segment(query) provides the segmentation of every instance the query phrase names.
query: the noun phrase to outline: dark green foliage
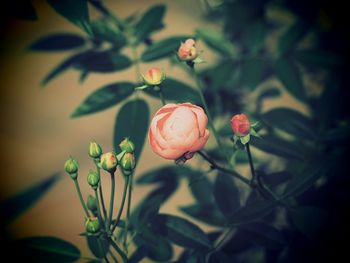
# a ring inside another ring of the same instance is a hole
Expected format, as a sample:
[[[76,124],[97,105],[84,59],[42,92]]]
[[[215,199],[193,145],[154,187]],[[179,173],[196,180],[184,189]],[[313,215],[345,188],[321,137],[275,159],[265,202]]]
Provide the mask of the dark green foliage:
[[[61,51],[73,49],[81,47],[85,44],[85,39],[79,35],[71,33],[57,33],[42,38],[36,41],[29,47],[31,50],[38,51]]]

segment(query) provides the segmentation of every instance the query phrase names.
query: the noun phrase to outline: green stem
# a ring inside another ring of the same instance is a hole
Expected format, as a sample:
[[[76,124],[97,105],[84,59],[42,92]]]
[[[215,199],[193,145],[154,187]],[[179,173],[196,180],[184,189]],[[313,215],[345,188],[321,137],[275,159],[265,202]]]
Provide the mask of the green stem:
[[[103,256],[106,262],[107,263],[109,263],[109,261],[107,257],[107,255],[108,251],[106,251],[104,246],[101,240],[102,239],[97,238],[97,240],[99,247],[101,253],[102,250],[102,254],[105,256]]]
[[[128,189],[128,199],[127,203],[126,218],[125,223],[126,221],[125,227],[124,244],[124,248],[126,249],[126,253],[128,254],[127,245],[128,239],[127,241],[128,236],[129,222],[131,207],[132,192],[133,186],[133,174],[134,173],[130,174],[130,177]]]
[[[254,167],[251,153],[250,148],[250,147],[249,143],[246,143],[245,146],[248,157],[250,167],[251,171],[252,179],[251,177],[251,182],[254,183],[255,183],[256,177],[256,175]]]
[[[120,249],[118,245],[111,239],[113,238],[109,238],[109,241],[112,246],[118,253],[122,258],[124,263],[127,263],[128,261],[128,259],[124,252]]]
[[[104,200],[102,186],[101,175],[100,177],[101,173],[100,170],[101,170],[98,164],[99,162],[99,161],[95,159],[94,162],[96,166],[97,172],[100,178],[100,182],[98,190],[99,192],[100,200],[102,208],[103,218],[107,220],[107,213]]]
[[[118,214],[115,221],[113,226],[112,229],[112,233],[113,233],[118,224],[120,220],[121,215],[123,210],[126,198],[126,195],[129,182],[129,176],[124,176],[124,184],[123,195],[120,208],[119,209]]]
[[[97,189],[94,189],[95,197],[97,201],[97,211],[98,219],[100,223],[100,225],[106,227],[102,218],[101,213],[100,202],[99,197],[97,191]]]
[[[132,56],[135,66],[136,82],[139,82],[140,80],[141,72],[140,67],[138,54],[137,50],[137,46],[135,45],[131,45]]]
[[[79,184],[77,180],[78,179],[75,179],[73,180],[78,194],[81,204],[84,210],[87,217],[88,217],[89,219],[90,215],[88,211],[87,207],[82,196],[82,195]]]
[[[232,176],[240,180],[249,186],[251,186],[250,181],[246,178],[242,176],[236,172],[232,170],[227,169],[223,167],[222,167],[213,160],[202,151],[198,151],[197,153],[205,160],[210,164],[212,169],[216,169]]]
[[[163,93],[162,88],[163,87],[159,86],[158,85],[159,91],[158,90],[159,96],[163,106],[166,105],[166,101]]]
[[[108,230],[110,226],[112,221],[113,212],[114,202],[115,186],[115,176],[114,172],[112,172],[110,173],[111,177],[111,193],[109,210],[108,225]]]
[[[217,132],[214,126],[213,121],[213,120],[210,113],[202,90],[202,86],[199,78],[194,68],[194,65],[190,65],[190,67],[192,70],[197,86],[197,90],[200,97],[201,102],[203,105],[205,110],[208,117],[210,129],[211,129],[213,133],[217,143],[220,149],[224,149],[222,144],[220,140]]]

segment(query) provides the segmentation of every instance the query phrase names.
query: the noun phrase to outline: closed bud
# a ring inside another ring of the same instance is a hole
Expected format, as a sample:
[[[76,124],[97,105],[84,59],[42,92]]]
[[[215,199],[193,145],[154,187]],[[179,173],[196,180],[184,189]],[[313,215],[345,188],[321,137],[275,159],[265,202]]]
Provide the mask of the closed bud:
[[[184,44],[182,42],[178,50],[178,53],[177,53],[180,60],[185,61],[191,61],[197,58],[198,54],[197,50],[195,46],[195,41],[192,39],[187,39]]]
[[[66,161],[64,167],[65,171],[70,175],[72,179],[76,179],[78,175],[78,162],[74,159],[72,157]]]
[[[89,156],[93,158],[98,158],[100,157],[102,153],[102,149],[100,145],[99,144],[95,142],[91,142],[89,148]]]
[[[242,137],[248,135],[250,132],[250,122],[247,116],[247,115],[243,114],[238,114],[233,116],[231,120],[231,127],[233,131],[237,136]]]
[[[97,202],[96,198],[91,195],[89,195],[87,200],[86,204],[89,210],[93,212],[97,210]]]
[[[114,172],[116,169],[118,162],[116,157],[114,153],[113,152],[109,152],[102,155],[101,158],[100,164],[103,169],[109,172]]]
[[[120,149],[123,151],[124,151],[128,153],[133,153],[135,149],[135,146],[133,142],[128,139],[130,138],[124,138],[119,145]]]
[[[100,181],[100,177],[99,174],[94,171],[90,170],[87,177],[87,180],[90,186],[95,189],[97,188]]]
[[[94,234],[98,232],[100,228],[100,226],[99,222],[97,218],[93,217],[94,218],[88,218],[85,223],[85,228],[88,233]]]
[[[162,83],[162,82],[165,78],[165,72],[156,67],[155,67],[150,69],[143,75],[142,73],[142,78],[145,84],[151,86],[156,86]]]
[[[136,164],[134,154],[130,153],[125,153],[122,158],[121,160],[121,164],[120,164],[124,171],[130,172],[134,169]]]

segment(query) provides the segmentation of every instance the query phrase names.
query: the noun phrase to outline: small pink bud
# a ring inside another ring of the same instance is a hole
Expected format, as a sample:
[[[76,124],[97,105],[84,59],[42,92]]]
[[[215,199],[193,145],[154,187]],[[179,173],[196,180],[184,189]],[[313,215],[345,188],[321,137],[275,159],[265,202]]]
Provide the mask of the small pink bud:
[[[241,113],[243,114],[238,114],[233,116],[231,120],[231,127],[233,131],[236,135],[241,137],[246,135],[249,134],[250,130],[250,122],[246,114]]]
[[[195,59],[198,55],[198,53],[195,46],[195,41],[192,39],[187,39],[184,44],[182,42],[178,50],[178,57],[183,61],[191,61]]]
[[[146,85],[155,86],[161,84],[161,83],[165,78],[165,74],[163,71],[156,67],[150,69],[145,73],[147,74],[142,75],[143,80]]]

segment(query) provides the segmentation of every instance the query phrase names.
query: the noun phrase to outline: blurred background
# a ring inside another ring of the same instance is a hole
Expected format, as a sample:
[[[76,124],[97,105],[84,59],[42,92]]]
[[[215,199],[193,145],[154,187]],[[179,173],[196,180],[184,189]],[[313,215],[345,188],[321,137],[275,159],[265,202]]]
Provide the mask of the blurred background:
[[[94,167],[87,154],[89,142],[95,139],[105,151],[113,150],[113,133],[118,105],[97,113],[76,118],[69,117],[82,101],[95,90],[111,82],[138,80],[133,67],[115,73],[89,74],[85,80],[79,82],[80,72],[76,70],[68,70],[43,86],[42,79],[56,66],[77,51],[51,52],[40,52],[29,48],[38,39],[46,35],[59,32],[82,33],[79,29],[58,14],[44,1],[31,1],[37,13],[37,20],[10,19],[4,12],[1,26],[0,63],[1,90],[0,103],[1,117],[0,139],[2,147],[1,154],[0,203],[57,172],[62,172],[64,163],[71,154],[79,161],[81,177]],[[224,31],[229,40],[258,43],[256,54],[261,54],[259,63],[252,66],[241,64],[239,68],[225,73],[232,66],[222,63],[222,54],[211,50],[204,41],[199,41],[198,48],[204,51],[202,55],[206,62],[199,67],[208,86],[236,85],[233,96],[218,88],[207,91],[210,107],[218,117],[217,126],[225,126],[232,115],[244,110],[248,112],[265,112],[277,106],[295,109],[308,117],[311,113],[310,107],[299,100],[298,91],[286,91],[286,82],[271,75],[266,67],[261,74],[257,65],[264,63],[264,55],[272,59],[278,56],[279,40],[287,32],[295,39],[294,43],[286,43],[286,53],[290,52],[288,45],[302,49],[321,47],[334,53],[318,55],[318,63],[327,65],[319,68],[299,66],[301,80],[309,97],[319,97],[327,83],[337,82],[341,87],[343,79],[341,64],[347,53],[345,18],[340,11],[339,1],[306,1],[247,1],[256,8],[216,10],[222,1],[179,0],[174,1],[129,0],[125,1],[104,1],[105,5],[121,17],[144,12],[153,4],[166,4],[167,10],[164,19],[164,28],[152,35],[152,42],[174,35],[193,35],[199,27],[217,31]],[[91,256],[84,237],[77,235],[84,231],[82,210],[71,179],[64,175],[39,201],[7,227],[6,233],[13,238],[42,235],[56,236],[76,244],[85,256]],[[178,206],[192,203],[193,198],[186,182],[182,181],[179,190],[162,206],[161,211],[193,219],[178,210]],[[141,63],[141,73],[153,66],[163,68],[166,74],[191,86],[195,85],[192,78],[183,70],[167,59]],[[169,163],[155,155],[146,143],[137,167],[136,178],[144,172]],[[134,206],[152,189],[152,185],[136,185],[133,198]],[[341,108],[342,102],[348,100],[347,92],[341,91],[332,107],[338,107],[342,121],[347,119],[347,110]],[[257,17],[267,19],[269,31],[261,44],[257,42],[259,32],[264,34],[264,28],[259,28],[259,24],[249,23]],[[151,107],[151,116],[161,105],[159,99],[143,96]],[[277,168],[282,167],[286,164],[281,158],[268,156],[271,166]],[[232,76],[236,74],[238,69],[246,78],[239,80],[240,85],[249,87],[240,89]],[[90,188],[85,182],[85,178],[81,178],[81,186],[85,199]],[[101,14],[89,5],[89,13],[92,20]],[[188,165],[199,167],[204,165],[196,156]],[[245,164],[237,169],[246,176],[250,176]],[[103,177],[104,190],[109,189],[109,180]],[[216,228],[201,222],[204,231]],[[247,53],[243,45],[232,52]],[[268,95],[257,104],[258,98],[265,90]],[[251,40],[246,40],[245,32],[254,32]],[[119,183],[116,202],[120,202],[121,186]],[[262,152],[253,148],[253,154],[261,156]],[[216,143],[211,139],[208,145],[209,150]],[[295,23],[300,23],[295,31],[290,29]],[[264,45],[264,53],[260,53],[259,45]],[[223,1],[233,5],[238,1]],[[304,55],[304,61],[313,59]],[[138,50],[141,55],[145,47]],[[338,70],[339,75],[331,75]],[[223,83],[228,78],[231,83]],[[124,54],[131,55],[127,49]],[[288,8],[282,10],[281,5]]]

